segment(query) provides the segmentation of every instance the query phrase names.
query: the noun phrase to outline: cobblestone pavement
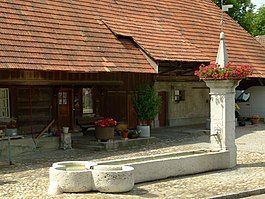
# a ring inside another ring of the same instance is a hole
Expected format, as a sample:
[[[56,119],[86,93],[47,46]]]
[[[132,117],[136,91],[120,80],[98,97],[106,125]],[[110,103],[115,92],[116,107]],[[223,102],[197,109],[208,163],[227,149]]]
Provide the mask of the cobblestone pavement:
[[[0,199],[49,198],[78,199],[85,198],[176,198],[205,198],[217,195],[226,194],[254,189],[265,188],[265,124],[258,125],[250,125],[243,127],[238,127],[236,131],[237,138],[236,142],[238,147],[238,166],[233,169],[224,170],[199,174],[166,179],[147,183],[136,184],[133,190],[127,193],[121,194],[106,194],[94,192],[90,193],[74,194],[64,194],[53,197],[48,197],[46,194],[48,186],[48,169],[53,162],[67,160],[85,160],[96,161],[115,159],[119,159],[144,155],[195,149],[207,148],[209,137],[201,131],[197,129],[177,128],[157,129],[153,134],[161,139],[158,143],[139,149],[134,149],[108,152],[102,151],[97,152],[86,150],[79,150],[75,149],[65,151],[61,150],[46,152],[33,153],[22,156],[17,160],[15,165],[2,168],[0,166]]]

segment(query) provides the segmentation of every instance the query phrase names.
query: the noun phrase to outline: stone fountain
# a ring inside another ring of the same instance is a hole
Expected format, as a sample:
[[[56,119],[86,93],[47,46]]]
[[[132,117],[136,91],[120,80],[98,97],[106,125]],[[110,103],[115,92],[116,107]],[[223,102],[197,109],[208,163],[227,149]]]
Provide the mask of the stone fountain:
[[[150,156],[102,162],[98,163],[82,161],[75,161],[54,163],[49,171],[50,177],[50,184],[48,194],[53,195],[65,192],[88,192],[94,190],[112,193],[130,191],[136,183],[162,179],[170,177],[198,173],[208,171],[230,168],[236,166],[237,149],[235,143],[235,114],[234,110],[235,104],[234,98],[235,94],[235,89],[239,82],[238,80],[225,80],[219,81],[207,80],[206,85],[210,88],[211,102],[211,117],[210,150],[191,151],[178,153],[163,154]],[[222,68],[228,61],[228,57],[226,53],[224,37],[224,32],[220,33],[220,43],[216,61]]]

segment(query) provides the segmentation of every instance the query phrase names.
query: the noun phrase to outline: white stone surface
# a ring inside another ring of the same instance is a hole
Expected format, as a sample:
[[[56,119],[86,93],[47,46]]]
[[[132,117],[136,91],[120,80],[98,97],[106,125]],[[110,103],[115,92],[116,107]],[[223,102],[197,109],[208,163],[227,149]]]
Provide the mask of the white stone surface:
[[[225,43],[225,37],[224,32],[221,32],[220,35],[220,41],[218,50],[216,59],[216,63],[218,63],[221,68],[222,68],[226,67],[224,66],[227,65],[228,61],[228,57]]]
[[[87,161],[60,161],[62,162],[57,162],[52,164],[52,167],[57,167],[62,166],[62,167],[70,165],[84,165],[85,168],[89,169],[93,166],[96,166],[97,164],[98,163]]]
[[[133,172],[134,168],[127,166],[97,166],[97,164],[93,162],[81,161],[67,161],[61,162],[54,163],[52,167],[50,167],[49,172],[49,177],[50,183],[48,191],[48,195],[55,195],[60,194],[64,192],[87,192],[93,190],[103,192],[125,192],[129,191],[133,188],[134,184],[134,177]],[[81,170],[77,169],[81,166]]]
[[[211,102],[211,128],[210,132],[211,136],[211,150],[228,150],[230,153],[229,167],[233,167],[236,166],[236,161],[237,151],[235,143],[235,88],[238,86],[239,82],[238,80],[206,80],[206,85],[210,88]]]
[[[95,166],[97,164],[93,162],[79,161],[68,161],[66,162],[62,162],[54,163],[52,167],[50,167],[49,172],[50,185],[48,191],[51,193],[56,193],[56,189],[62,190],[60,191],[62,192],[84,192],[91,191],[93,187],[92,174],[90,168],[91,166]],[[84,166],[85,170],[67,170],[68,165],[69,166]],[[56,186],[56,182],[58,186],[57,188]]]
[[[117,161],[109,161],[97,163],[100,165],[123,165],[125,164],[134,168],[134,175],[135,183],[137,183],[163,179],[170,177],[198,173],[208,171],[228,168],[229,159],[229,155],[230,155],[228,151],[210,152],[205,151],[205,152],[200,151],[197,153],[194,151],[187,151],[189,152],[174,153],[159,155],[148,156],[139,158],[133,158],[125,159]]]
[[[61,138],[61,148],[65,150],[68,149],[72,149],[72,144],[71,133],[62,133]]]
[[[58,195],[63,193],[63,192],[58,183],[59,182],[53,181],[52,181],[49,186],[48,191],[48,193],[47,194],[51,196],[53,196]]]
[[[92,170],[92,174],[94,183],[94,190],[97,190],[101,192],[106,192],[110,193],[117,192],[125,192],[129,191],[133,189],[134,183],[134,176],[133,171],[134,173],[134,168],[129,166],[119,166],[101,165],[97,165],[99,166],[94,166]]]

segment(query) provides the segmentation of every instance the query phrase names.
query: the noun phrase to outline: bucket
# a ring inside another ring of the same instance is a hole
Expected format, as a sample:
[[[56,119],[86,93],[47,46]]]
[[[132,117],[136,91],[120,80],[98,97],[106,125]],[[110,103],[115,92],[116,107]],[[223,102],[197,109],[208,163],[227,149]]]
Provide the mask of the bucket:
[[[17,128],[9,128],[11,129],[7,128],[5,132],[6,137],[7,136],[11,136],[9,137],[13,136],[17,136]]]
[[[63,127],[62,129],[63,133],[68,133],[69,131],[69,127]]]
[[[146,137],[144,138],[150,137],[150,126],[146,125],[139,125],[136,127],[138,128],[136,129],[141,131],[140,136],[141,137]]]

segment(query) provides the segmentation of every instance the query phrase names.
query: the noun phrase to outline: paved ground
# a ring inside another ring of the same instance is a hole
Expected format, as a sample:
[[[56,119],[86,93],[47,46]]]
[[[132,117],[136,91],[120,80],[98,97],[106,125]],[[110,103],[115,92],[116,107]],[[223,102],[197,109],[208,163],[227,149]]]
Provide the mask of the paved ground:
[[[237,138],[236,142],[238,147],[238,166],[233,169],[218,171],[167,179],[163,180],[145,183],[137,184],[131,192],[123,194],[104,194],[95,192],[91,193],[77,194],[62,194],[53,198],[79,198],[160,198],[207,198],[212,196],[250,190],[254,189],[265,188],[265,124],[260,125],[252,125],[237,128]],[[16,164],[10,167],[0,168],[0,198],[7,199],[12,198],[16,199],[25,198],[51,198],[46,195],[48,184],[48,169],[53,162],[65,160],[85,160],[96,161],[125,158],[151,154],[155,154],[185,150],[207,148],[209,137],[202,131],[198,131],[199,128],[169,128],[167,129],[158,129],[152,134],[160,138],[160,141],[156,144],[139,149],[133,149],[120,151],[104,152],[94,152],[87,150],[72,150],[64,151],[60,150],[48,152],[26,154],[16,159]]]

